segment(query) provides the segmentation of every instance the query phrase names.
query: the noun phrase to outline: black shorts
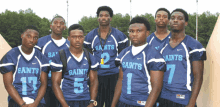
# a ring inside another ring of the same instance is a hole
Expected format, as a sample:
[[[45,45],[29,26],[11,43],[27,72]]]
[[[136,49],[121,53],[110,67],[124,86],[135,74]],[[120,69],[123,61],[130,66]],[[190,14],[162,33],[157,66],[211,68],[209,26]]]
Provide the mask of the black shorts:
[[[117,83],[119,73],[118,75],[118,73],[116,74],[104,76],[98,76],[99,85],[98,90],[97,101],[97,105],[98,103],[97,107],[103,107],[103,106],[105,102],[105,107],[111,107],[111,104],[113,99],[115,87]]]

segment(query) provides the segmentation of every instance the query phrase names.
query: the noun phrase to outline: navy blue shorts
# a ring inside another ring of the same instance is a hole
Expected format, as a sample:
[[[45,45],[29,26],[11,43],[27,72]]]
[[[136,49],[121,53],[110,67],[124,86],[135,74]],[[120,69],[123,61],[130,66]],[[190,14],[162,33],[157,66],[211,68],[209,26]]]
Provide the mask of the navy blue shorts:
[[[87,107],[89,104],[90,100],[85,100],[83,101],[67,101],[67,104],[71,107]],[[60,104],[59,107],[62,107]]]
[[[141,106],[137,106],[131,105],[118,101],[117,105],[115,106],[118,107],[143,107]]]
[[[159,107],[184,107],[187,106],[182,104],[176,103],[174,102],[166,99],[160,98]],[[197,107],[197,105],[194,106]]]
[[[11,99],[8,104],[8,107],[20,107],[15,101]],[[39,104],[37,107],[46,107],[44,104],[40,103]]]

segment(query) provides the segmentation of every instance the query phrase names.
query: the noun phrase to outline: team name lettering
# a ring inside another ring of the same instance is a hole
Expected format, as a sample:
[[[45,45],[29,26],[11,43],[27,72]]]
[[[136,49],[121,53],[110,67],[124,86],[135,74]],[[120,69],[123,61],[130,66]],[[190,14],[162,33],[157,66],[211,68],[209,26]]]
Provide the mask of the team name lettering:
[[[20,67],[18,68],[18,72],[19,74],[24,73],[22,74],[26,73],[33,74],[38,74],[39,70],[39,68],[25,67]]]
[[[104,50],[114,50],[114,45],[105,45],[104,48]],[[94,47],[97,49],[95,50],[102,50],[102,48],[100,44],[99,46]]]
[[[173,55],[167,55],[163,56],[166,62],[167,61],[182,61],[183,60],[183,56],[182,55],[178,55],[177,54]]]
[[[87,74],[88,70],[89,69],[72,69],[74,70],[69,70],[69,75],[82,75]]]
[[[52,58],[53,57],[59,52],[48,52],[48,57]]]
[[[142,64],[133,62],[123,62],[122,65],[123,68],[127,68],[134,69],[142,70]]]

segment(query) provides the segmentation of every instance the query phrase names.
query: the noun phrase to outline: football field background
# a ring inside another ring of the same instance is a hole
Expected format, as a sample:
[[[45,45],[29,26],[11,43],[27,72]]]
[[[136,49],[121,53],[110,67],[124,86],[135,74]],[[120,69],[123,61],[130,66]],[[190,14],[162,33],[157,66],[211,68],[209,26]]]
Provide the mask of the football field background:
[[[198,107],[220,107],[220,16],[219,16],[212,34],[210,38],[209,42],[206,48],[207,59],[204,64],[205,64],[204,67],[203,84],[200,93],[198,97],[197,102]],[[2,75],[0,77],[0,107],[7,107],[7,98],[8,94],[4,87]],[[8,44],[2,36],[0,33],[0,60],[11,48],[9,44]]]

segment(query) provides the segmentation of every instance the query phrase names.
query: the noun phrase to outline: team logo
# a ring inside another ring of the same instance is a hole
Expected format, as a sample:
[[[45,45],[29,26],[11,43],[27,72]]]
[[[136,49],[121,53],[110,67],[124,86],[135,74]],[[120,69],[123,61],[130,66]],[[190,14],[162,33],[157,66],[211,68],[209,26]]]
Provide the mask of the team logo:
[[[112,41],[108,41],[106,42],[110,42]]]
[[[176,98],[181,99],[185,99],[185,95],[177,94],[176,93]]]
[[[143,58],[137,58],[139,60]]]
[[[177,49],[177,51],[181,51],[183,49]]]
[[[37,63],[32,63],[33,65]]]

